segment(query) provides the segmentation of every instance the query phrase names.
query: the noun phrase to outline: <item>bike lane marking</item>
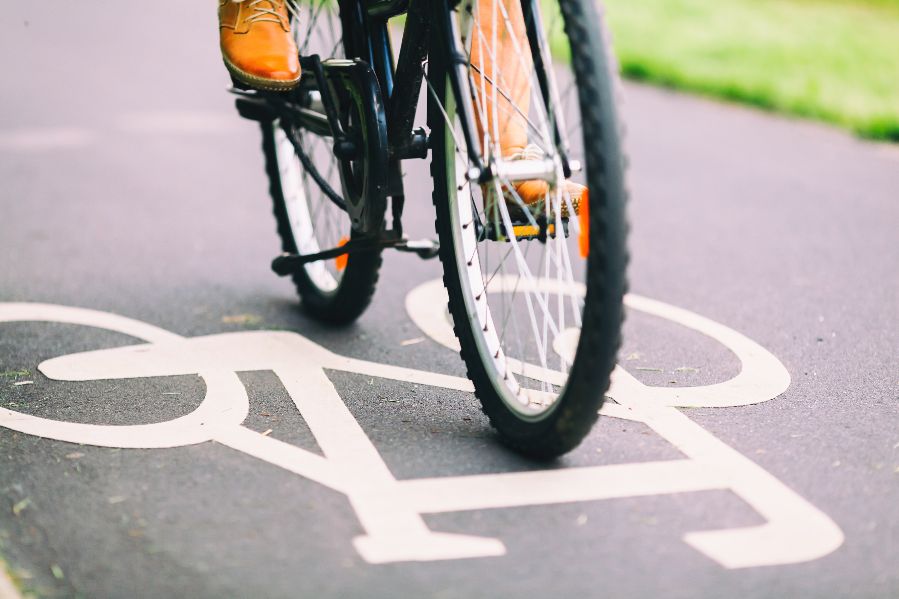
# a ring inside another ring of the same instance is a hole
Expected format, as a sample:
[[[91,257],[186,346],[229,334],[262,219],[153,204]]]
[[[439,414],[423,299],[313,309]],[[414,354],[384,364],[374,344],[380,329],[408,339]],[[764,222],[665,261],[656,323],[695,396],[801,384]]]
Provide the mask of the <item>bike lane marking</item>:
[[[369,562],[421,561],[502,555],[506,549],[499,539],[431,532],[420,516],[425,513],[557,503],[730,488],[768,520],[763,526],[689,533],[683,540],[723,566],[732,568],[806,561],[832,552],[842,541],[841,531],[822,513],[749,460],[716,439],[668,404],[687,399],[644,386],[618,368],[609,394],[620,403],[607,402],[603,414],[645,422],[688,456],[682,460],[554,470],[397,481],[335,390],[324,370],[330,369],[471,392],[470,380],[338,356],[297,334],[284,332],[242,332],[187,339],[143,323],[101,312],[37,304],[0,304],[0,321],[33,320],[82,324],[126,333],[152,343],[71,355],[44,361],[39,368],[48,377],[63,380],[131,378],[199,373],[207,382],[208,394],[196,412],[162,424],[131,426],[101,426],[56,422],[0,409],[0,425],[44,437],[110,447],[172,447],[214,440],[346,494],[367,534],[353,540],[355,548]],[[235,372],[270,369],[281,379],[323,450],[324,457],[241,427],[249,407],[246,393]],[[678,323],[678,317],[703,328],[712,338],[723,329],[731,350],[744,362],[735,386],[713,386],[737,405],[772,399],[785,388],[782,378],[768,376],[751,385],[759,366],[781,365],[760,346],[719,324],[664,304],[644,302],[643,307]],[[411,293],[406,304],[414,321],[436,340],[447,339],[446,298],[435,303],[439,281],[424,284]],[[710,400],[725,406],[717,395]]]
[[[623,490],[636,480],[646,480],[648,485],[656,484],[660,494],[667,473],[685,486],[693,482],[709,490],[717,488],[730,489],[768,521],[761,526],[687,533],[684,541],[727,568],[738,568],[803,562],[819,558],[837,549],[844,540],[843,533],[830,518],[766,471],[685,416],[677,407],[736,407],[769,401],[784,392],[790,385],[789,373],[775,356],[747,337],[727,327],[689,311],[654,300],[631,294],[624,299],[629,308],[673,322],[711,338],[730,350],[741,362],[741,371],[729,381],[710,385],[676,388],[654,387],[643,384],[621,367],[615,369],[608,394],[617,404],[606,403],[600,412],[604,415],[643,422],[687,456],[695,469],[682,473],[674,471],[679,461],[661,462],[673,472],[653,472],[630,464],[621,481],[605,487],[608,497],[616,497],[615,490]],[[455,351],[459,349],[446,309],[446,293],[441,281],[435,280],[419,286],[407,296],[407,311],[416,325],[437,342]],[[483,496],[475,484],[469,484],[464,497],[454,506],[447,495],[443,496],[447,512],[466,504],[471,510],[481,506],[471,499]],[[511,279],[495,281],[493,287],[499,289],[529,287],[528,283]],[[540,281],[532,291],[557,292],[556,281]],[[497,487],[496,477],[504,477],[507,484],[514,484],[514,474],[501,474],[482,485],[492,489]],[[416,484],[441,486],[438,479],[432,482],[419,480]],[[514,495],[504,501],[515,501]]]

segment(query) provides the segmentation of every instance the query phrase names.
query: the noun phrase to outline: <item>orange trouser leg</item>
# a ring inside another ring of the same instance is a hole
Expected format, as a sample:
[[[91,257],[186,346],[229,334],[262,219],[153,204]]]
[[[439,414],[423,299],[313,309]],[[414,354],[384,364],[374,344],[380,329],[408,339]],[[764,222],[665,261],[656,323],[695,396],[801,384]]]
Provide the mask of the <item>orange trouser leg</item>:
[[[530,74],[532,70],[530,54],[520,0],[481,0],[477,5],[471,45],[471,60],[475,90],[476,105],[475,110],[479,136],[483,143],[485,130],[490,139],[499,141],[499,148],[494,148],[504,158],[523,150],[528,143],[526,122],[530,101]]]
[[[502,158],[509,158],[523,151],[528,144],[527,118],[530,106],[533,64],[520,0],[480,0],[477,4],[471,44],[471,60],[475,90],[475,116],[482,147],[486,137],[497,142],[498,147],[484,149],[499,153]],[[530,205],[547,200],[549,187],[546,181],[521,181],[513,186],[523,202]],[[567,180],[562,188],[577,213],[587,202],[587,188]],[[567,205],[562,204],[562,217],[568,217]]]

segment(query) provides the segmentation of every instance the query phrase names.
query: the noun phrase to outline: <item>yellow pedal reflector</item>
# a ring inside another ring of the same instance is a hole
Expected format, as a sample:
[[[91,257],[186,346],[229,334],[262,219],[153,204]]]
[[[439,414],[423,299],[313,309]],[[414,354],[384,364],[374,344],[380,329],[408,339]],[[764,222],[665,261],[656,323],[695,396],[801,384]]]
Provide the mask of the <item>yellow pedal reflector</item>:
[[[579,248],[581,257],[586,259],[589,254],[589,190],[585,189],[579,203],[578,210],[578,215],[580,228],[579,239]]]
[[[346,268],[348,261],[349,254],[343,254],[335,258],[336,267],[338,271],[342,271]],[[344,237],[340,239],[336,247],[341,247],[345,245],[349,242],[349,237]]]
[[[539,227],[528,225],[518,225],[513,227],[513,232],[516,238],[525,238],[538,237],[540,233]],[[550,224],[547,228],[547,234],[551,236],[555,233],[554,225]]]

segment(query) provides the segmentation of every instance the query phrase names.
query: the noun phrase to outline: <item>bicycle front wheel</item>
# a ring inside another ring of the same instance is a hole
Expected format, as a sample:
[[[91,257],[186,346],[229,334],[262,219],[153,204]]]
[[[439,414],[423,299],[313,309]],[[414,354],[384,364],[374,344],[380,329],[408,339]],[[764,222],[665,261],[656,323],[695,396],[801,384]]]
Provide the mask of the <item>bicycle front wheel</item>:
[[[449,308],[467,370],[486,414],[506,444],[526,454],[546,458],[561,455],[580,443],[596,420],[615,362],[620,340],[627,265],[624,164],[615,99],[618,75],[595,0],[467,0],[448,11],[428,68],[429,122],[432,131],[434,199]],[[465,134],[466,112],[480,153],[493,176],[475,181]],[[466,59],[456,92],[449,74],[459,53]],[[533,180],[523,179],[522,172],[540,173]]]

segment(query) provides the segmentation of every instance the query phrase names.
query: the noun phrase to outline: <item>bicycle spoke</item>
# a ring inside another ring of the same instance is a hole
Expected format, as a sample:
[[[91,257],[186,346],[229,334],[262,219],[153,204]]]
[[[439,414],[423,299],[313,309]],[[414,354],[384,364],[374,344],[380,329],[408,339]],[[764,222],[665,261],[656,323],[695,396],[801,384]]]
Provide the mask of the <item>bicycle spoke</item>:
[[[552,404],[571,367],[571,356],[566,345],[573,335],[576,341],[582,322],[583,286],[575,276],[582,276],[584,266],[578,252],[568,246],[581,235],[578,218],[562,219],[562,213],[577,214],[560,170],[539,195],[522,196],[516,182],[503,175],[482,186],[473,184],[464,177],[469,163],[459,124],[443,102],[436,102],[453,143],[457,175],[453,205],[458,214],[465,242],[464,267],[470,271],[471,290],[483,342],[510,392],[525,409],[541,409]],[[535,144],[548,160],[555,160],[564,147],[568,156],[573,155],[567,140],[574,137],[580,122],[563,112],[573,107],[573,85],[565,85],[561,95],[547,37],[543,39],[540,58],[548,70],[544,75],[550,102],[542,94],[528,39],[522,35],[523,17],[514,15],[507,0],[489,0],[489,4],[464,2],[458,12],[463,46],[467,52],[468,82],[471,93],[469,108],[474,111],[484,161],[489,165],[504,159],[501,143],[509,122],[524,130],[529,144]],[[472,223],[483,222],[487,239],[478,241]],[[438,101],[432,81],[426,79],[429,94]],[[550,27],[556,28],[560,18],[556,13],[549,18]],[[542,250],[535,255],[530,251],[535,245]],[[523,84],[528,89],[522,97],[519,90]]]

